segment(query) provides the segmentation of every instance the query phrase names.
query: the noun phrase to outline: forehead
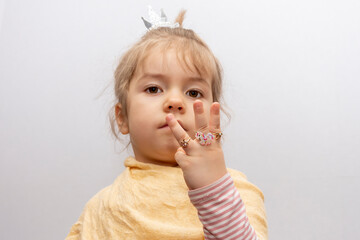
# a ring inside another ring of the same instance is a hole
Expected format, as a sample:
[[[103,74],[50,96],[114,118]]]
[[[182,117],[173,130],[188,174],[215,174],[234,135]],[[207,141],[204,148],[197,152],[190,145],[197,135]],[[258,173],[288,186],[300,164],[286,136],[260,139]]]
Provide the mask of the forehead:
[[[137,68],[137,71],[154,70],[161,71],[165,71],[170,69],[175,63],[185,72],[195,77],[198,77],[209,80],[211,84],[213,80],[215,75],[217,75],[214,57],[210,53],[199,47],[197,47],[193,44],[183,43],[178,43],[176,41],[172,42],[168,42],[160,43],[154,46],[148,46],[139,57]]]
[[[173,49],[168,49],[170,50],[162,51],[154,50],[150,51],[148,56],[144,59],[141,65],[140,69],[144,74],[144,72],[148,73],[169,74],[185,74],[191,77],[195,77],[199,78],[203,77],[205,79],[209,79],[208,74],[203,74],[199,73],[191,60],[188,56],[182,56],[177,52]]]

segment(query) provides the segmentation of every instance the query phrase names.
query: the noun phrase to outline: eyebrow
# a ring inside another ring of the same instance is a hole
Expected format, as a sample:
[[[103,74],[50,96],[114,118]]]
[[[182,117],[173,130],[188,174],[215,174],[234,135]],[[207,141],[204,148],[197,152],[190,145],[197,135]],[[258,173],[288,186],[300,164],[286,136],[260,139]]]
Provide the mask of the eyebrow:
[[[139,79],[139,80],[147,78],[155,78],[160,80],[163,81],[168,78],[166,76],[166,75],[154,73],[144,73]],[[210,84],[204,79],[200,77],[190,77],[186,80],[193,81],[203,83],[210,87]]]

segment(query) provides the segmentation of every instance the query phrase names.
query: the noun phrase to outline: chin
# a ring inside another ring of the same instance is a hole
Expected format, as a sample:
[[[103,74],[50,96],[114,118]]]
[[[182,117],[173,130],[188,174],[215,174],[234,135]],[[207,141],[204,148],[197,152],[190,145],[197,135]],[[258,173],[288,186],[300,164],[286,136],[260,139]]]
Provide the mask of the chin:
[[[177,150],[178,146],[176,148],[176,146],[174,147],[167,147],[164,149],[157,149],[159,150],[155,153],[157,157],[160,161],[169,162],[176,162],[176,161],[174,157]]]

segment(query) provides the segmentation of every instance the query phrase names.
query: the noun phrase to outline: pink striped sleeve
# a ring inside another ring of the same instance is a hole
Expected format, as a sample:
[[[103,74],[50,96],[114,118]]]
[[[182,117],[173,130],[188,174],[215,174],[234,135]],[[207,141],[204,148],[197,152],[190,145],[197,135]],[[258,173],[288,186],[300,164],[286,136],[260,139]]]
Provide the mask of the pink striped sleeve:
[[[197,189],[189,191],[189,196],[192,203],[197,209],[199,218],[203,225],[204,229],[205,239],[226,239],[249,240],[253,240],[258,239],[254,230],[250,224],[245,210],[245,206],[239,194],[229,173],[228,173],[215,182],[207,186]]]

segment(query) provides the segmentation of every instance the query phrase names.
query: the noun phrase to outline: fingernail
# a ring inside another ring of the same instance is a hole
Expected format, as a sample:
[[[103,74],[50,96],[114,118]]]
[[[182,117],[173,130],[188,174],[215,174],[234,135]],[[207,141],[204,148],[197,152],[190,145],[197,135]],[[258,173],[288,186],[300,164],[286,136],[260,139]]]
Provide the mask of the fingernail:
[[[201,102],[195,102],[194,106],[196,110],[199,110],[201,107]]]
[[[166,118],[169,122],[170,121],[174,118],[172,114],[170,114],[166,116]]]

